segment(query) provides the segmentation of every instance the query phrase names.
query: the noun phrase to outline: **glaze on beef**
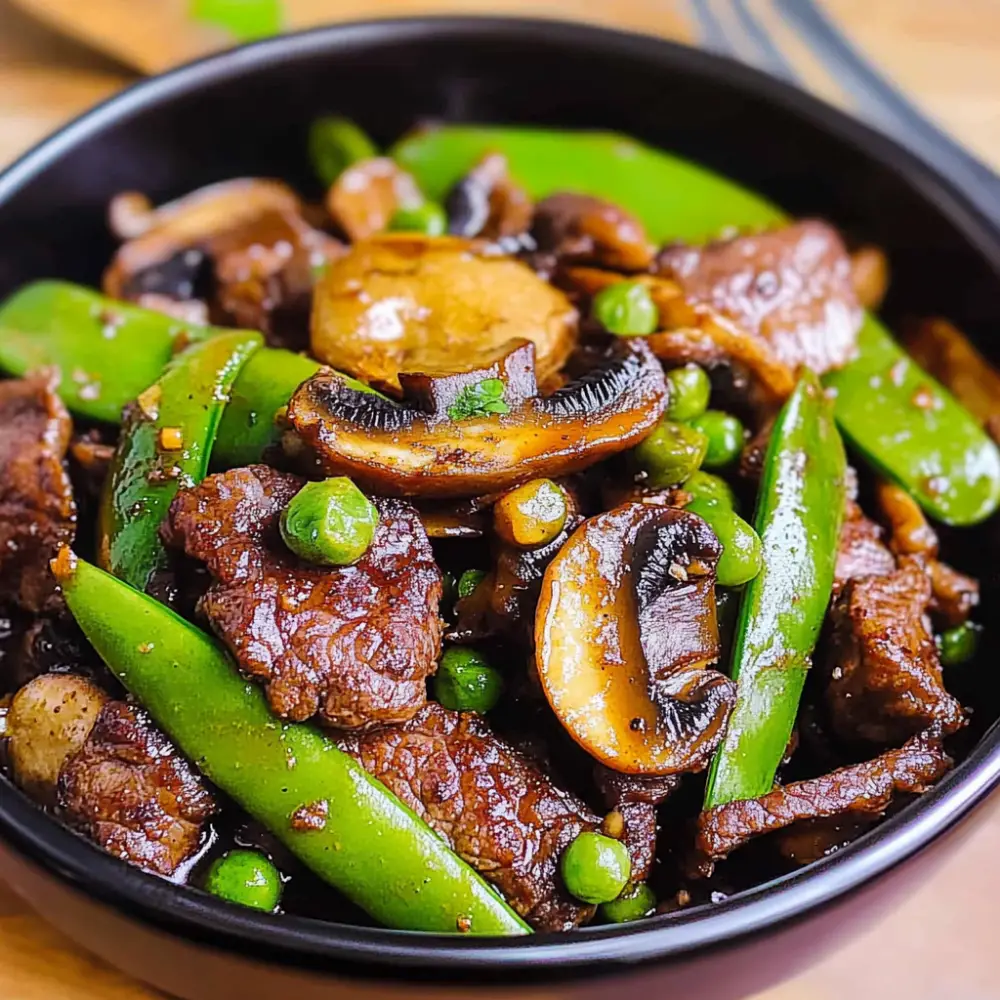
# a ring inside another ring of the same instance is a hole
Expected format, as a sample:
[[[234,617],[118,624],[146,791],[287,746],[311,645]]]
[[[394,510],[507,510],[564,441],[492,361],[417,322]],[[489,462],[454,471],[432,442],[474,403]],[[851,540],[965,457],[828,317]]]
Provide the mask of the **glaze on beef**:
[[[842,524],[835,572],[833,593],[835,598],[851,580],[874,576],[884,576],[892,573],[896,567],[895,559],[883,540],[883,532],[880,526],[865,516],[859,505],[852,500],[848,500]]]
[[[557,788],[533,762],[492,734],[485,721],[475,714],[450,711],[430,702],[413,719],[402,725],[342,739],[339,745],[446,839],[451,848],[498,888],[517,912],[539,930],[567,930],[587,921],[594,909],[573,899],[562,886],[557,864],[564,849],[581,831],[597,829],[600,821],[574,796]]]
[[[332,568],[313,566],[294,556],[279,537],[278,522],[281,511],[305,482],[261,464],[209,477],[198,486],[177,493],[163,534],[168,543],[205,562],[213,580],[199,607],[247,675],[263,679],[272,710],[281,717],[303,722],[316,714],[323,723],[348,730],[408,720],[426,701],[425,680],[436,668],[442,628],[438,613],[443,581],[415,508],[403,501],[374,499],[380,521],[370,548],[354,566]]]
[[[661,252],[654,267],[657,274],[679,285],[679,297],[660,302],[662,332],[649,339],[655,354],[673,363],[735,361],[751,372],[774,396],[783,397],[793,389],[795,368],[806,364],[819,374],[844,365],[853,356],[862,315],[851,280],[851,263],[837,231],[821,221],[801,221],[778,229],[698,246],[671,245]]]
[[[901,749],[889,751],[869,761],[839,769],[823,776],[778,787],[758,798],[731,802],[703,812],[698,819],[696,845],[699,858],[699,874],[711,874],[712,865],[757,836],[784,829],[795,823],[826,817],[863,818],[883,814],[897,794],[921,794],[948,771],[952,762],[943,751],[940,729],[910,738]]]
[[[73,428],[68,413],[54,390],[58,379],[46,372],[21,380],[0,381],[0,604],[11,601],[29,612],[49,611],[61,604],[48,565],[61,546],[71,544],[75,534],[76,508],[64,460]]]
[[[103,707],[81,750],[69,758],[62,767],[58,784],[58,802],[69,823],[111,854],[148,871],[170,877],[201,848],[203,825],[215,809],[213,799],[191,765],[178,753],[170,741],[154,727],[144,711],[124,702],[112,700]]]
[[[830,640],[826,649],[827,675],[827,703],[834,732],[843,739],[894,746],[937,721],[948,734],[965,724],[960,704],[945,690],[937,650],[926,615],[931,597],[931,583],[919,557],[901,557],[898,569],[887,575],[860,577],[847,584],[829,612]]]

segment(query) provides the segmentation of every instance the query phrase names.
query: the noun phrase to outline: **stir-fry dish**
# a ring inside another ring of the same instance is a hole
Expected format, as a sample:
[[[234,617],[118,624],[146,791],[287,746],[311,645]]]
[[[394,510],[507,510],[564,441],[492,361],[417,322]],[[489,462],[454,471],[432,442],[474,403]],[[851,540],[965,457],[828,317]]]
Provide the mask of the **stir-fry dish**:
[[[114,197],[108,221],[119,243],[97,290],[48,279],[10,292],[0,309],[0,741],[5,776],[65,826],[131,866],[251,908],[410,930],[487,935],[565,931],[706,907],[835,852],[932,787],[969,747],[968,675],[980,636],[978,581],[960,570],[967,541],[1000,502],[991,371],[955,327],[938,318],[915,326],[907,355],[874,315],[889,283],[887,257],[817,219],[792,220],[767,201],[700,167],[615,134],[450,126],[418,128],[384,153],[351,121],[321,119],[303,145],[327,194],[312,204],[278,179],[227,179],[158,206],[136,191]]]

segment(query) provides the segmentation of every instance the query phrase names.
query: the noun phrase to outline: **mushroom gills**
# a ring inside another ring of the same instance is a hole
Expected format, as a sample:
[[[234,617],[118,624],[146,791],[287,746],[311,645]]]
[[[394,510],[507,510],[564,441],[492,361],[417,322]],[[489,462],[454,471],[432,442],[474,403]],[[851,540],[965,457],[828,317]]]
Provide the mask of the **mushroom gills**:
[[[322,371],[299,387],[289,405],[288,418],[295,432],[315,453],[328,474],[348,474],[365,487],[391,495],[453,497],[471,497],[502,491],[533,478],[562,476],[587,467],[608,456],[630,448],[649,433],[665,409],[668,394],[662,369],[644,343],[615,341],[587,373],[548,396],[526,395],[532,384],[524,370],[535,345],[516,343],[504,361],[473,373],[463,373],[461,385],[481,383],[483,379],[504,378],[503,410],[470,413],[466,419],[455,416],[456,382],[438,392],[437,383],[456,376],[422,376],[416,382],[419,406],[408,400],[400,404],[352,390],[338,375]]]
[[[736,692],[733,682],[709,666],[718,658],[719,644],[714,591],[716,566],[722,550],[713,532],[699,517],[677,508],[632,502],[583,522],[546,570],[536,616],[535,642],[538,673],[550,704],[569,734],[594,757],[612,769],[627,773],[665,775],[704,769],[723,736]]]

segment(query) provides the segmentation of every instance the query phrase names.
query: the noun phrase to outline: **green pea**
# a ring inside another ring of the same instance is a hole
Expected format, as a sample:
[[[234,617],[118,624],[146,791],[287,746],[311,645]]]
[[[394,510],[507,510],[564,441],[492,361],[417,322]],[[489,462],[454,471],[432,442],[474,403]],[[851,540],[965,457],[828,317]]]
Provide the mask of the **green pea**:
[[[621,842],[595,832],[583,832],[576,837],[563,853],[560,863],[561,873],[567,889],[577,899],[590,904],[609,903],[620,895],[631,874],[631,862],[627,849]]]
[[[669,390],[669,403],[666,416],[677,421],[688,421],[700,416],[706,411],[711,393],[711,382],[705,370],[694,363],[670,370],[665,374]]]
[[[762,566],[762,548],[760,539],[755,530],[728,506],[719,500],[696,497],[685,508],[701,517],[712,529],[724,549],[717,566],[717,583],[724,587],[740,586],[757,576]]]
[[[487,575],[486,571],[477,569],[470,569],[463,572],[458,580],[457,589],[457,594],[459,599],[463,599],[471,596],[478,586]]]
[[[494,707],[502,694],[503,682],[501,675],[476,651],[468,647],[453,646],[444,653],[434,679],[434,694],[437,701],[446,708],[461,711],[471,711],[484,715]]]
[[[733,462],[741,453],[744,443],[744,429],[740,419],[721,411],[708,410],[690,422],[691,426],[701,431],[708,439],[708,445],[703,464],[707,468],[722,468]]]
[[[659,322],[659,313],[646,285],[636,282],[619,282],[603,289],[595,295],[592,304],[592,315],[611,333],[624,336],[643,336],[651,334],[657,330]]]
[[[277,908],[282,894],[283,884],[279,871],[265,855],[253,850],[238,849],[231,851],[213,863],[207,874],[204,887],[207,892],[234,903],[271,913]]]
[[[657,901],[655,894],[644,882],[633,885],[626,886],[625,890],[614,900],[602,904],[599,911],[602,918],[611,923],[625,923],[640,919],[650,914],[656,905]]]
[[[638,466],[646,472],[648,484],[655,487],[667,487],[683,483],[699,468],[707,451],[708,439],[702,432],[688,425],[662,419],[652,433],[632,450]]]
[[[447,231],[448,221],[447,214],[441,205],[431,201],[425,201],[418,205],[399,208],[394,214],[389,224],[389,229],[393,231],[421,233],[430,236],[441,236]]]
[[[941,664],[945,666],[956,666],[967,662],[973,658],[977,650],[982,626],[971,622],[965,622],[938,635],[937,640]]]
[[[314,171],[323,184],[330,187],[343,171],[356,162],[379,156],[378,150],[370,138],[354,123],[344,117],[323,117],[313,122],[309,134],[308,145],[309,155]]]
[[[693,496],[705,499],[717,500],[735,510],[737,506],[737,499],[732,489],[726,481],[718,476],[699,470],[693,473],[684,483],[684,490]]]
[[[288,548],[304,560],[321,565],[342,566],[356,563],[371,545],[379,520],[376,508],[348,477],[337,477],[318,482],[307,483],[283,510],[280,520],[280,532]]]

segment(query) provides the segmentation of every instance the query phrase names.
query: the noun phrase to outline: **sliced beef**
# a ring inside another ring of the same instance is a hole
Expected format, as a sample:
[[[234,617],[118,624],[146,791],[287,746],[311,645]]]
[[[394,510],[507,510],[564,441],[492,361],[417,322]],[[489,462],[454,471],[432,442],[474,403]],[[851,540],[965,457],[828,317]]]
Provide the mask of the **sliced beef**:
[[[215,237],[211,244],[217,284],[216,300],[219,317],[228,324],[262,331],[270,344],[297,350],[308,347],[308,329],[315,272],[344,252],[341,244],[321,231],[312,229],[298,213],[273,211],[265,213]]]
[[[876,496],[881,513],[889,528],[891,549],[899,555],[912,554],[923,556],[931,584],[932,594],[930,609],[935,618],[941,621],[945,627],[953,627],[966,621],[979,601],[979,584],[975,579],[959,572],[938,559],[939,543],[937,535],[914,498],[898,485],[882,481],[877,485]]]
[[[883,532],[880,526],[865,516],[859,505],[850,499],[847,503],[842,525],[834,581],[834,596],[838,595],[850,581],[874,576],[884,576],[893,573],[896,567],[895,559],[883,540]]]
[[[563,851],[581,831],[597,829],[600,821],[574,796],[557,788],[532,761],[493,735],[484,720],[472,713],[457,713],[430,702],[409,723],[341,739],[340,745],[429,824],[462,857],[502,892],[513,907],[538,930],[567,930],[589,919],[594,909],[575,900],[563,888],[559,874],[559,860]]]
[[[660,253],[655,266],[656,273],[678,284],[680,295],[661,304],[661,323],[667,332],[655,335],[649,343],[660,356],[675,362],[712,359],[694,356],[715,346],[719,354],[742,364],[761,379],[777,396],[789,392],[797,366],[807,365],[819,373],[844,365],[854,353],[862,312],[852,285],[850,260],[838,233],[824,222],[806,220],[767,232],[741,236],[703,246],[669,246]]]
[[[697,822],[697,873],[708,876],[714,863],[759,835],[789,828],[793,824],[825,817],[840,817],[846,822],[882,815],[896,795],[923,793],[950,768],[952,762],[943,751],[940,729],[912,737],[899,749],[889,751],[871,760],[839,769],[823,776],[778,787],[758,798],[727,803],[702,813]]]
[[[931,584],[932,596],[929,607],[934,618],[942,623],[944,627],[952,627],[965,623],[979,603],[979,584],[977,580],[956,570],[943,562],[935,559],[930,561],[927,568]]]
[[[619,821],[622,827],[621,838],[628,848],[632,866],[631,881],[645,881],[649,876],[656,858],[656,845],[658,829],[657,806],[674,793],[680,783],[680,775],[658,776],[627,775],[598,764],[594,770],[595,780],[610,811],[604,822],[609,833],[617,833],[614,827]]]
[[[150,872],[169,877],[201,847],[204,823],[214,811],[214,801],[197,774],[142,710],[119,700],[105,703],[81,749],[65,761],[58,780],[58,801],[66,820],[106,851]]]
[[[76,508],[64,460],[73,428],[68,413],[55,392],[58,379],[50,373],[40,373],[22,380],[0,381],[0,604],[11,601],[28,611],[37,612],[57,607],[60,603],[48,565],[61,546],[71,544],[75,534]]]
[[[961,706],[944,688],[936,645],[930,632],[927,611],[931,598],[931,583],[919,557],[903,556],[896,571],[882,576],[864,576],[848,583],[833,604],[829,615],[830,641],[826,647],[827,703],[833,729],[842,739],[894,746],[937,721],[948,734],[965,724]]]
[[[438,613],[443,581],[416,510],[402,501],[375,499],[380,521],[369,551],[353,566],[330,568],[308,564],[293,555],[280,538],[278,523],[281,512],[305,481],[260,464],[212,476],[196,487],[178,492],[163,533],[167,543],[206,563],[213,580],[199,607],[246,673],[265,682],[270,706],[279,717],[302,721],[317,714],[321,722],[346,730],[408,720],[425,702],[425,678],[436,670],[442,628]]]

